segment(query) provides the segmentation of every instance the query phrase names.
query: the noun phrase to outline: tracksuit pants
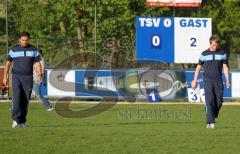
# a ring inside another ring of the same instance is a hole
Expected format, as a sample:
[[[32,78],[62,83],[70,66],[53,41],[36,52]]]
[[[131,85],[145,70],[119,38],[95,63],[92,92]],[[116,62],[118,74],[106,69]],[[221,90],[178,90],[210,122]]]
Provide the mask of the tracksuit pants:
[[[31,75],[19,75],[13,74],[12,77],[12,88],[13,92],[12,105],[12,119],[16,121],[16,122],[20,124],[26,122],[26,117],[28,110],[29,98],[30,100],[32,90],[33,82],[33,76]]]
[[[206,79],[204,83],[205,96],[206,108],[206,120],[207,124],[215,123],[215,118],[217,118],[222,105],[223,99],[223,81],[221,80],[210,80]]]

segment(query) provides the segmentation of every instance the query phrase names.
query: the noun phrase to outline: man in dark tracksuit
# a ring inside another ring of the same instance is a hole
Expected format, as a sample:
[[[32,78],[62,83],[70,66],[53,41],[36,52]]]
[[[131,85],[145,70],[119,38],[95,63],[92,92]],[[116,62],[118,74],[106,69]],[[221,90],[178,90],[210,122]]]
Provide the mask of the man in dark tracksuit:
[[[30,34],[27,32],[20,32],[18,38],[19,36],[19,43],[13,47],[12,48],[8,53],[7,58],[7,60],[4,73],[3,84],[6,85],[8,84],[8,74],[11,63],[13,62],[12,75],[12,87],[13,91],[12,106],[12,116],[13,122],[12,127],[14,128],[21,127],[25,127],[26,117],[28,110],[28,105],[31,94],[33,82],[33,66],[35,62],[36,64],[37,70],[40,70],[41,65],[40,67],[39,60],[40,62],[40,56],[38,51],[37,48],[29,44]],[[41,75],[39,72],[39,76],[41,79]]]
[[[204,84],[205,96],[206,108],[207,128],[215,128],[215,118],[217,118],[222,105],[223,99],[223,88],[222,72],[223,70],[226,78],[226,87],[229,88],[230,86],[229,72],[227,58],[226,52],[217,48],[220,40],[218,36],[216,35],[212,35],[209,40],[210,44],[210,48],[202,53],[198,64],[195,72],[194,79],[192,82],[192,88],[196,90],[199,73],[203,65],[204,75]]]

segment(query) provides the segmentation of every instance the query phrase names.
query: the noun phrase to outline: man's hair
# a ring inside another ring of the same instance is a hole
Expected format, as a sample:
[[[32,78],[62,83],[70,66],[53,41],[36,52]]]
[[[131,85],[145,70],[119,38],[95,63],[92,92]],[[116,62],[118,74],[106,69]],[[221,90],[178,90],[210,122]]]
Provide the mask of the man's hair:
[[[220,39],[218,35],[212,35],[209,40],[209,41],[211,45],[212,41],[217,41],[215,42],[220,43]]]
[[[42,50],[40,49],[38,49],[40,55],[42,55]]]
[[[22,32],[21,31],[18,35],[18,38],[25,37],[31,38],[30,37],[30,33],[29,33],[25,31]]]

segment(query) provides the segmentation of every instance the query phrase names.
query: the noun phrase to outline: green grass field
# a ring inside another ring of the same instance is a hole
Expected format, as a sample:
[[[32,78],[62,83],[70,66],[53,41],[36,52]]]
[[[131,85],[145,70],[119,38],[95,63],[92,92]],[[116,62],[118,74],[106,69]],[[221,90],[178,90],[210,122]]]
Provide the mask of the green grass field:
[[[205,122],[204,105],[150,105],[146,104],[124,105],[115,105],[112,109],[89,118],[81,119],[70,119],[61,117],[55,112],[46,112],[40,103],[31,103],[28,116],[27,128],[11,128],[10,103],[0,103],[0,153],[67,153],[145,153],[235,153],[239,153],[240,135],[240,106],[223,106],[218,120],[216,129],[206,129]],[[79,104],[75,104],[71,107],[75,110],[81,110],[93,105]]]

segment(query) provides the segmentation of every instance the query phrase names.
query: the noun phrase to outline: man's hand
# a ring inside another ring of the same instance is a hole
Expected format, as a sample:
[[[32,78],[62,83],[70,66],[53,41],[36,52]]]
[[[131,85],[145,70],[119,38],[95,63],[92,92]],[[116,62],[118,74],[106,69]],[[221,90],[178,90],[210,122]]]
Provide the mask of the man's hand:
[[[42,75],[38,75],[38,84],[41,84],[42,82]]]
[[[3,85],[6,86],[8,85],[8,76],[4,76],[3,79]]]
[[[193,80],[191,84],[192,89],[195,90],[197,87],[197,81],[195,81]]]
[[[230,78],[228,66],[227,64],[223,64],[223,69],[226,79],[226,86],[228,90],[230,87]]]
[[[3,77],[3,85],[6,86],[8,85],[9,78],[8,74],[11,64],[10,60],[9,62],[8,60],[5,65],[5,67]]]
[[[227,89],[229,89],[231,85],[229,81],[227,81],[226,84]]]
[[[197,88],[198,84],[197,81],[198,83],[198,78],[200,71],[202,67],[203,66],[198,64],[195,71],[194,75],[194,79],[191,84],[192,89],[195,90]]]

